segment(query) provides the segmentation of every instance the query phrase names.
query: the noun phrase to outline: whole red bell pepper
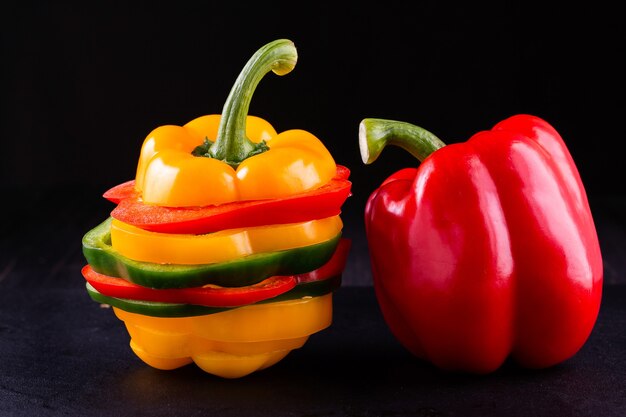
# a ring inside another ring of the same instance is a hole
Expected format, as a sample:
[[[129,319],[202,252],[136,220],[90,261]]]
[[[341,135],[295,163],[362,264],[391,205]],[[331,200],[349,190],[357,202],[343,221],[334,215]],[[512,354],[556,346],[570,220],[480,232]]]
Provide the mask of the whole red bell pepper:
[[[466,142],[446,145],[430,132],[409,123],[378,119],[363,119],[359,133],[361,154],[366,164],[373,163],[387,143],[399,146],[414,154],[422,163],[416,168],[406,168],[392,175],[370,196],[365,209],[365,220],[375,291],[383,316],[393,334],[409,351],[443,369],[476,373],[488,373],[496,370],[510,357],[523,367],[542,368],[557,364],[573,356],[586,342],[598,315],[602,292],[603,266],[597,235],[585,190],[575,164],[558,132],[544,120],[530,115],[516,115],[497,124],[490,130],[477,133]]]

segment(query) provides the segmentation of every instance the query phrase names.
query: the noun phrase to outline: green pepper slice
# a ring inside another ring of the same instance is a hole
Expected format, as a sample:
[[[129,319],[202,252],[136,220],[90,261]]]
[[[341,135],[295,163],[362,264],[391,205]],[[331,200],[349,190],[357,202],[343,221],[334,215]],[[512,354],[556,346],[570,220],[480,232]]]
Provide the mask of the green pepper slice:
[[[82,240],[83,252],[85,258],[94,271],[109,276],[123,278],[138,285],[157,289],[198,287],[209,283],[225,287],[239,287],[255,284],[271,276],[300,274],[314,270],[325,264],[332,256],[341,238],[341,232],[333,238],[317,244],[281,251],[259,253],[231,261],[200,265],[184,265],[160,264],[136,261],[123,256],[111,247],[110,226],[112,218],[110,217],[85,234]]]

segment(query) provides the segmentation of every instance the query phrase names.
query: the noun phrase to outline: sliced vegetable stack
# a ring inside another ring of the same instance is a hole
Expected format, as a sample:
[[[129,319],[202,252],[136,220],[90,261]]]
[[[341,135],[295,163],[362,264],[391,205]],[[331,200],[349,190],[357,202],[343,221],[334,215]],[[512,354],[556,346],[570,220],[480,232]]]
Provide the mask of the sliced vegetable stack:
[[[87,262],[82,271],[89,296],[97,302],[111,305],[117,317],[124,322],[131,337],[130,347],[141,360],[158,369],[173,369],[195,362],[203,371],[226,378],[238,378],[272,365],[306,342],[309,336],[329,326],[332,321],[332,293],[340,285],[351,242],[342,237],[341,207],[350,194],[349,169],[336,163],[322,142],[309,132],[297,129],[277,133],[269,122],[248,114],[251,96],[260,81],[270,70],[279,75],[290,73],[297,61],[297,50],[291,41],[281,38],[262,47],[250,59],[235,82],[221,115],[201,116],[182,126],[167,125],[156,128],[146,137],[141,150],[135,179],[112,188],[103,195],[116,205],[110,217],[83,236],[83,252]]]

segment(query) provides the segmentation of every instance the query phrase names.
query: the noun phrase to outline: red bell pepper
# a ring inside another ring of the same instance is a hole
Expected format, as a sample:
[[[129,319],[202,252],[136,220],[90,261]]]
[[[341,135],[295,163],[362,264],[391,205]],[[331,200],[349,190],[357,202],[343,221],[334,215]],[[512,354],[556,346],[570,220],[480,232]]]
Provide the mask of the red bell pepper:
[[[240,201],[203,207],[167,207],[147,204],[142,201],[140,194],[134,189],[134,181],[129,181],[112,188],[104,193],[103,197],[117,205],[111,213],[113,218],[146,230],[164,233],[204,234],[226,229],[260,226],[268,224],[280,224],[293,223],[340,215],[342,205],[350,195],[351,183],[348,179],[351,171],[346,167],[338,165],[336,176],[328,183],[317,189],[285,198],[265,200]]]
[[[601,301],[603,266],[597,235],[584,187],[574,162],[558,132],[544,120],[530,115],[516,115],[497,124],[490,130],[477,133],[466,142],[446,145],[429,132],[408,123],[377,119],[366,119],[361,123],[359,137],[364,163],[372,163],[387,143],[401,146],[422,161],[418,168],[407,168],[391,176],[369,197],[365,210],[365,223],[370,252],[375,292],[384,317],[394,335],[411,352],[443,369],[482,373],[494,372],[510,357],[522,366],[532,368],[548,367],[571,358],[585,343],[595,323]]]

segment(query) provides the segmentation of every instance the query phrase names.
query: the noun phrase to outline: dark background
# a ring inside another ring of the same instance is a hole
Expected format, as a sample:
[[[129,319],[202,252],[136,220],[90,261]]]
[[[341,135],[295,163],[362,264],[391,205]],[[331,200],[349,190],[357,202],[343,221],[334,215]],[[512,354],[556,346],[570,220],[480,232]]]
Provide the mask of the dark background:
[[[0,416],[242,416],[616,416],[626,416],[626,285],[626,232],[624,66],[624,2],[557,2],[493,2],[354,2],[156,2],[37,2],[4,0],[0,14]],[[127,331],[109,310],[101,309],[86,293],[80,269],[85,263],[80,242],[82,235],[102,221],[114,207],[101,194],[114,185],[133,178],[142,140],[157,125],[184,123],[201,115],[219,112],[237,74],[256,49],[277,38],[290,38],[299,50],[299,61],[293,72],[281,78],[270,73],[261,82],[251,103],[251,113],[266,118],[279,131],[295,128],[308,130],[323,140],[337,161],[352,170],[353,194],[344,205],[344,234],[354,242],[341,286],[333,297],[333,324],[275,366],[238,380],[221,380],[191,366],[168,372],[155,370],[142,363],[130,350]],[[573,156],[587,190],[603,254],[605,286],[598,321],[588,341],[574,358],[548,370],[526,370],[509,363],[490,376],[447,374],[414,357],[393,338],[378,309],[371,278],[363,218],[365,200],[387,175],[418,162],[399,148],[388,148],[373,166],[361,163],[358,146],[358,125],[363,117],[391,118],[422,125],[448,143],[459,142],[517,112],[535,114],[550,122],[562,135]]]
[[[294,71],[282,78],[270,73],[261,82],[253,98],[249,113],[266,118],[279,131],[295,128],[308,130],[323,140],[338,162],[352,170],[353,195],[344,206],[345,233],[355,244],[345,283],[365,286],[371,282],[361,215],[368,196],[383,179],[399,168],[418,164],[410,155],[397,148],[388,148],[374,165],[364,166],[360,159],[357,134],[359,121],[366,116],[403,120],[425,127],[448,143],[459,142],[515,113],[531,113],[546,119],[562,134],[577,164],[588,193],[605,257],[605,278],[610,282],[623,280],[625,196],[623,152],[625,117],[624,96],[624,3],[618,2],[560,6],[519,2],[482,5],[475,2],[381,2],[370,5],[316,2],[278,3],[175,2],[165,3],[117,2],[9,2],[1,16],[2,50],[2,102],[0,144],[0,187],[6,199],[25,198],[41,221],[50,221],[43,209],[49,196],[80,195],[84,204],[69,203],[65,197],[54,202],[74,214],[93,206],[104,214],[113,207],[100,196],[108,188],[133,177],[142,140],[153,128],[166,124],[182,124],[203,114],[220,113],[227,94],[245,62],[260,47],[273,39],[290,38],[299,50],[299,61]],[[19,225],[8,221],[0,231],[15,232]],[[23,216],[24,205],[2,209]]]

